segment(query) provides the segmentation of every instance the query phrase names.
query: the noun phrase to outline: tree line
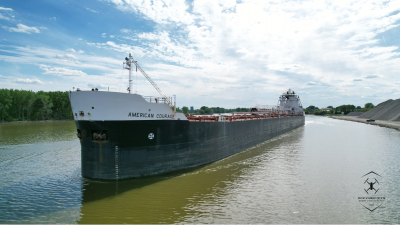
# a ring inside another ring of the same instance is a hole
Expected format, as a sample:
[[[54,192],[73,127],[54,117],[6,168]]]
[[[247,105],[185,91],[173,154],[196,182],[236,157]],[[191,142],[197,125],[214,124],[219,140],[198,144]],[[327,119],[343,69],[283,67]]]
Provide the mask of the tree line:
[[[331,109],[329,110],[322,110],[317,107],[312,105],[306,108],[305,111],[306,114],[322,115],[331,114],[342,114],[342,112],[346,115],[351,112],[357,111],[360,112],[365,112],[375,107],[374,104],[370,103],[366,103],[363,108],[360,106],[350,105],[344,105],[338,106],[334,108],[333,106],[328,106],[327,108]]]
[[[54,91],[56,92],[48,92],[40,91],[36,92],[24,90],[8,89],[0,89],[0,105],[1,121],[26,121],[49,120],[58,120],[73,119],[73,117],[68,95],[68,92]]]

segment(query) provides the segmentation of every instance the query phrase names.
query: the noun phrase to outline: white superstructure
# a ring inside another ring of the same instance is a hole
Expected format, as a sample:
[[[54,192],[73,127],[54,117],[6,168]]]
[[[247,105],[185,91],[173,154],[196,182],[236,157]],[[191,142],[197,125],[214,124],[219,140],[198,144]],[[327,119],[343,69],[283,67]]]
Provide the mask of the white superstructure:
[[[303,107],[300,100],[300,98],[298,95],[297,96],[293,90],[289,89],[289,90],[285,92],[279,97],[278,104],[282,110],[286,111],[288,115],[304,115],[304,112]]]
[[[146,97],[136,94],[114,92],[96,91],[76,91],[68,93],[70,100],[74,118],[77,122],[78,120],[97,121],[105,121],[128,120],[187,120],[184,114],[175,112],[163,98]]]
[[[295,116],[303,115],[304,117],[304,111],[299,96],[295,94],[294,90],[289,89],[289,90],[285,92],[279,97],[278,104],[276,105],[257,105],[254,107],[250,108],[251,113],[254,114],[264,114],[293,115],[297,115]],[[244,113],[239,113],[242,114],[246,114]]]

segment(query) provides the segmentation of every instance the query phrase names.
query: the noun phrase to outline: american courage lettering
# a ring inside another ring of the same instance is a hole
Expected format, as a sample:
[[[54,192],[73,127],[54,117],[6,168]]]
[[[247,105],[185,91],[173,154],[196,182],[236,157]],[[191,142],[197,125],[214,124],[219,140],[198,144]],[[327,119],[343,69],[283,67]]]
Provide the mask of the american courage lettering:
[[[130,112],[129,111],[128,117],[139,117],[150,118],[154,118],[154,114],[146,113]],[[174,118],[174,114],[156,114],[156,118]]]
[[[154,114],[146,113],[139,113],[129,112],[128,117],[139,117],[150,118],[154,118]]]

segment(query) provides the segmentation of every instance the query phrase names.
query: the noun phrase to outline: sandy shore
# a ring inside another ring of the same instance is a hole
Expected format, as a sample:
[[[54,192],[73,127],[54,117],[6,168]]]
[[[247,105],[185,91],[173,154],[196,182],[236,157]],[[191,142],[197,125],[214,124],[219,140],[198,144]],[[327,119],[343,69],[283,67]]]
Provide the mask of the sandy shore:
[[[395,129],[400,130],[400,122],[398,121],[393,121],[379,120],[375,120],[375,122],[366,122],[366,119],[362,118],[358,118],[354,116],[329,116],[329,118],[344,120],[369,124],[374,125],[391,128]]]

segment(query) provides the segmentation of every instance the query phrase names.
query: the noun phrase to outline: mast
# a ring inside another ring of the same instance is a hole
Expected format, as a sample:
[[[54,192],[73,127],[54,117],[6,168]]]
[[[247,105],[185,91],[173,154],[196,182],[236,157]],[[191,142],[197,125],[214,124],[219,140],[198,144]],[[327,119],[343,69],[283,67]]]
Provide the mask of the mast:
[[[129,58],[127,57],[124,59],[127,61],[123,62],[123,68],[129,70],[129,86],[128,91],[130,95],[132,88],[132,80],[131,76],[132,68],[132,64],[133,56],[132,58],[131,53],[129,53]]]

